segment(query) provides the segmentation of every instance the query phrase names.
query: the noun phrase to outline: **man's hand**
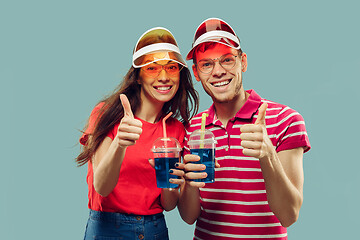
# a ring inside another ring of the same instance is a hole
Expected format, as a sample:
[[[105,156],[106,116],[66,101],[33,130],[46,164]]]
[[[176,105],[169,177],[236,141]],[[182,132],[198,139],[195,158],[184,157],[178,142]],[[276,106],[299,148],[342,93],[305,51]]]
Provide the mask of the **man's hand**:
[[[204,171],[207,167],[203,164],[201,164],[195,163],[200,160],[200,157],[196,155],[190,154],[188,154],[184,156],[184,163],[179,163],[177,169],[181,169],[185,172],[184,177],[187,183],[191,186],[200,188],[205,186],[205,183],[201,182],[195,182],[190,180],[200,179],[203,179],[207,177],[207,173],[205,172],[196,172],[199,171]]]
[[[275,153],[275,149],[271,141],[268,136],[266,128],[265,117],[266,115],[267,103],[263,103],[260,107],[258,111],[258,117],[254,124],[245,124],[240,128],[241,132],[240,137],[244,155],[261,159],[265,157],[269,157]]]

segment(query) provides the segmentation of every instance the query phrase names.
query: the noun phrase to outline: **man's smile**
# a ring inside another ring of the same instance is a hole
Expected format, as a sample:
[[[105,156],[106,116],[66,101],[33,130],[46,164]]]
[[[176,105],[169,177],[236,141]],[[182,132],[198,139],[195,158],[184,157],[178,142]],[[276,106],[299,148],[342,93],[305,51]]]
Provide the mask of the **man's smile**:
[[[228,85],[231,81],[233,79],[228,80],[230,79],[216,82],[209,83],[213,86],[216,87],[220,87]]]

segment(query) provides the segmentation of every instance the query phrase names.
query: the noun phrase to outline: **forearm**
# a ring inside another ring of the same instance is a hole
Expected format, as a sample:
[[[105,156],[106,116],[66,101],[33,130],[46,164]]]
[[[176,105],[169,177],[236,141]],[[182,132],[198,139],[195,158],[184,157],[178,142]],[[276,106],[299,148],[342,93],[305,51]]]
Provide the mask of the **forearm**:
[[[240,128],[241,134],[240,133],[241,145],[243,148],[243,154],[247,156],[258,158],[260,161],[261,168],[265,182],[267,197],[270,208],[284,227],[288,227],[296,221],[298,217],[303,198],[302,192],[303,188],[303,170],[302,161],[304,149],[301,147],[281,151],[277,153],[272,142],[267,133],[265,117],[266,115],[267,103],[263,103],[258,110],[258,116],[254,124],[245,124]]]
[[[121,165],[124,158],[126,148],[121,148],[118,144],[113,141],[108,149],[99,162],[99,163],[94,170],[94,188],[100,195],[105,197],[110,194],[115,187],[118,181]],[[97,157],[95,154],[95,158]]]
[[[178,208],[180,215],[185,222],[189,224],[193,224],[197,219],[200,215],[201,208],[200,207],[200,199],[199,188],[197,187],[190,186],[189,182],[185,182],[180,188],[180,196],[178,204]]]
[[[284,227],[288,227],[292,224],[297,220],[302,203],[303,199],[302,190],[302,186],[300,190],[293,184],[287,175],[275,150],[270,156],[260,159],[261,168],[264,177],[267,196],[268,201],[270,208],[274,213]]]
[[[170,211],[174,209],[176,206],[178,202],[179,196],[179,189],[175,188],[177,189],[162,189],[161,194],[161,204],[166,211]]]
[[[138,139],[139,139],[142,132],[142,124],[140,120],[134,118],[129,101],[124,93],[119,95],[124,112],[124,114],[117,129],[116,135],[112,140],[110,137],[106,136],[96,151],[92,160],[94,175],[94,188],[101,196],[106,196],[112,192],[116,185],[119,179],[120,170],[125,154],[126,148],[135,144]]]

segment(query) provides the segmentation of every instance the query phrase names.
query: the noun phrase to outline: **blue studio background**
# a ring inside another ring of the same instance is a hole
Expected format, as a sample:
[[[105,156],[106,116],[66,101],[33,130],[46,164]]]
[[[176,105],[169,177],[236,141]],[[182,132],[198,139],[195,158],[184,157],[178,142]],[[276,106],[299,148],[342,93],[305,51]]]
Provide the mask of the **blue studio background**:
[[[53,1],[49,0],[17,1],[1,0],[0,5],[0,102],[1,109],[0,128],[0,239],[8,240],[35,239],[43,240],[82,239],[88,215],[87,202],[86,167],[77,168],[74,160],[80,149],[78,142],[80,132],[95,104],[116,87],[131,65],[132,50],[138,38],[145,30],[157,26],[163,26],[171,30],[177,40],[184,56],[190,48],[195,28],[207,17],[220,17],[231,25],[240,37],[242,47],[248,55],[249,70],[244,74],[244,89],[254,89],[263,97],[288,105],[301,113],[305,119],[312,147],[311,151],[304,156],[305,185],[303,206],[298,221],[288,229],[290,240],[317,239],[354,239],[360,225],[359,214],[360,193],[359,156],[359,101],[358,97],[360,66],[359,2],[355,1],[211,1],[129,1],[125,3],[119,0],[96,1],[92,0]],[[192,239],[194,226],[189,226],[180,219],[179,213],[175,210],[166,214],[171,240]],[[201,99],[201,111],[211,105],[211,100],[204,92],[200,84],[195,84]]]

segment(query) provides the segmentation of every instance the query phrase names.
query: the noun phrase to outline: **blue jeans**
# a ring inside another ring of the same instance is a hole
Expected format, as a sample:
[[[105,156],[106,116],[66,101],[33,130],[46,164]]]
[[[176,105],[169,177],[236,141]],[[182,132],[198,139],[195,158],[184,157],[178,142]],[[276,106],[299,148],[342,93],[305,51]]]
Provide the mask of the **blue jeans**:
[[[125,214],[90,210],[90,214],[86,228],[84,240],[123,240],[169,240],[168,232],[163,213],[152,215],[133,215]]]

